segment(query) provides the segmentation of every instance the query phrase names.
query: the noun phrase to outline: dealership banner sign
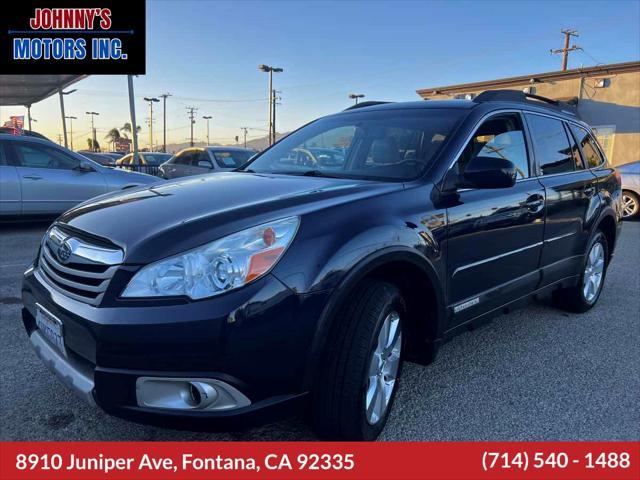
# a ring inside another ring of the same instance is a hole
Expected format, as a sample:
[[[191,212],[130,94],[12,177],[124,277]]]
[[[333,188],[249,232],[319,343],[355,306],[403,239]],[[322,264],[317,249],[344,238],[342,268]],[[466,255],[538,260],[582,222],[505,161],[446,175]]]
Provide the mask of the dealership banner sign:
[[[1,459],[0,476],[3,480],[23,479],[27,480],[134,479],[214,480],[219,479],[321,479],[342,480],[358,479],[381,480],[458,479],[612,479],[623,480],[640,478],[640,442],[423,442],[397,443],[230,442],[5,442],[0,444]]]
[[[3,74],[145,74],[145,0],[118,1],[106,0],[96,2],[78,1],[33,1],[7,2],[0,17],[0,65]]]

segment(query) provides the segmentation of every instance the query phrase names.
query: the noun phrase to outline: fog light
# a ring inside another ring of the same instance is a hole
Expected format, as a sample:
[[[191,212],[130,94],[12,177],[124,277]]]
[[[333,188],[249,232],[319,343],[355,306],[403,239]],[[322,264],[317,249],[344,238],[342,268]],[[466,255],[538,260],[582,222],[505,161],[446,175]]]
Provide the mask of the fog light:
[[[138,405],[144,407],[178,410],[226,410],[244,407],[251,404],[250,400],[238,390],[227,383],[214,379],[189,378],[141,377],[136,380],[136,397]]]

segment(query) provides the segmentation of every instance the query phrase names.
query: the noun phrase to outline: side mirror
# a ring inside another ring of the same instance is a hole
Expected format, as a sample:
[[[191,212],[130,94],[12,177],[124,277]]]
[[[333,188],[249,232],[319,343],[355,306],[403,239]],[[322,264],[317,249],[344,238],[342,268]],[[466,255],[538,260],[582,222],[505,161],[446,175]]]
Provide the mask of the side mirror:
[[[512,187],[516,181],[516,167],[511,161],[497,157],[491,157],[479,156],[472,159],[465,170],[463,175],[465,185],[474,188],[490,189],[507,188]]]
[[[73,169],[81,172],[86,173],[95,171],[95,170],[91,164],[92,163],[90,163],[86,161],[80,161],[80,163]]]
[[[213,165],[209,162],[205,160],[200,160],[202,161],[198,161],[198,167],[213,169]]]

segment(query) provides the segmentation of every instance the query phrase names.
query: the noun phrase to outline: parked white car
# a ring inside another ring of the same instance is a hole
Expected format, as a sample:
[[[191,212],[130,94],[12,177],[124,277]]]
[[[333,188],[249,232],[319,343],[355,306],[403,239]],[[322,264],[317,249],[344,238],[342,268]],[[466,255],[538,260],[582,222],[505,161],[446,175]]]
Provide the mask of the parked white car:
[[[219,147],[197,147],[185,149],[179,152],[166,162],[160,165],[158,175],[166,179],[172,179],[187,176],[235,170],[245,163],[257,153],[253,150],[237,147]]]
[[[47,215],[59,214],[88,199],[109,192],[162,181],[157,177],[144,174],[104,167],[80,154],[59,146],[49,140],[28,136],[0,134],[0,217],[12,216]]]

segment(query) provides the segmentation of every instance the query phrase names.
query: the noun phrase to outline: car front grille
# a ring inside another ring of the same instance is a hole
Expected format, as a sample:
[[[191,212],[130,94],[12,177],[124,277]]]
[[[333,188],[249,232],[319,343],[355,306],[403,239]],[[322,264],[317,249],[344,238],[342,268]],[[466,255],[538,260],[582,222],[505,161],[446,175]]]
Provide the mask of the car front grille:
[[[107,247],[89,242],[73,233],[64,231],[54,226],[45,235],[42,244],[36,272],[50,286],[69,297],[93,305],[98,305],[102,299],[110,281],[118,267],[122,262],[125,253],[120,249]]]

